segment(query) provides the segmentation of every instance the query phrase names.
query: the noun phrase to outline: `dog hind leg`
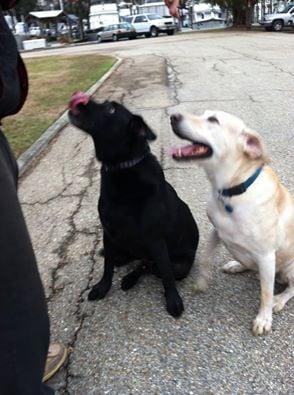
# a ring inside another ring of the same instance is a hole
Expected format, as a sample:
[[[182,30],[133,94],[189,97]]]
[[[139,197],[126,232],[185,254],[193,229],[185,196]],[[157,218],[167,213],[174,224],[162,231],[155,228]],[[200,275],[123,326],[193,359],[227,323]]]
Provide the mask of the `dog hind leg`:
[[[279,313],[285,306],[288,301],[293,297],[294,297],[294,280],[292,280],[289,284],[289,285],[286,289],[286,290],[279,294],[274,296],[273,308],[273,312],[275,313]]]
[[[187,257],[183,257],[183,258],[176,261],[177,262],[172,262],[173,266],[174,276],[176,281],[177,280],[178,281],[183,279],[186,278],[190,271],[194,262],[194,259],[188,259]]]
[[[126,291],[130,289],[135,286],[142,275],[149,273],[151,271],[147,264],[143,262],[144,263],[139,264],[133,271],[124,276],[122,280],[121,285],[122,290]]]

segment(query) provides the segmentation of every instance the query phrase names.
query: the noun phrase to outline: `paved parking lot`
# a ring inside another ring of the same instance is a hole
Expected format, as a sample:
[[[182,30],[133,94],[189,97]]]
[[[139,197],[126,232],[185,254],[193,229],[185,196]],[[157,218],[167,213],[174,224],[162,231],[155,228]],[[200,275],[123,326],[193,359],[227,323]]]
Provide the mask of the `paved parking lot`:
[[[161,283],[155,278],[147,277],[131,291],[124,293],[120,288],[120,281],[126,269],[121,269],[116,272],[112,290],[103,301],[89,303],[86,298],[89,288],[101,276],[103,260],[98,253],[101,246],[101,229],[97,215],[96,206],[99,193],[99,167],[95,160],[91,140],[73,127],[66,127],[37,165],[21,182],[20,194],[46,290],[51,318],[52,338],[70,345],[73,350],[67,365],[50,383],[62,394],[88,395],[93,394],[292,394],[294,386],[294,343],[293,339],[294,303],[290,302],[287,309],[274,318],[273,332],[269,337],[255,338],[250,333],[251,323],[258,309],[259,282],[249,273],[232,276],[221,273],[220,266],[230,258],[224,249],[219,250],[215,264],[216,272],[213,284],[206,294],[194,295],[192,289],[200,259],[204,259],[204,247],[210,226],[205,213],[206,197],[209,186],[201,170],[194,164],[175,163],[165,152],[176,140],[170,129],[168,115],[177,109],[199,113],[207,109],[221,109],[242,117],[250,126],[263,134],[272,158],[272,164],[285,184],[294,192],[293,161],[294,143],[294,56],[293,35],[257,32],[211,32],[153,39],[85,46],[27,54],[24,56],[40,56],[52,54],[85,54],[85,63],[87,52],[112,53],[123,59],[122,64],[96,94],[98,100],[109,98],[119,100],[144,117],[159,137],[152,147],[159,158],[168,179],[191,208],[201,230],[201,241],[194,268],[190,276],[178,286],[187,309],[181,319],[175,320],[165,313]]]

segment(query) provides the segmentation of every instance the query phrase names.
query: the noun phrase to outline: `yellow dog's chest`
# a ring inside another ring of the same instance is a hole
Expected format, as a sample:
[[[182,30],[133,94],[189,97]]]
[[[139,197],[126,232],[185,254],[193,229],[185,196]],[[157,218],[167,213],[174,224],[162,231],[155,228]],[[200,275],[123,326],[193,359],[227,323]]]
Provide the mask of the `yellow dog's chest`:
[[[210,220],[217,232],[219,238],[236,260],[237,260],[243,263],[247,266],[251,268],[255,267],[256,256],[258,253],[258,249],[256,246],[255,238],[249,223],[247,220],[245,215],[243,216],[238,210],[234,210],[232,213],[228,213],[221,205],[223,203],[216,202],[209,205],[207,213]]]

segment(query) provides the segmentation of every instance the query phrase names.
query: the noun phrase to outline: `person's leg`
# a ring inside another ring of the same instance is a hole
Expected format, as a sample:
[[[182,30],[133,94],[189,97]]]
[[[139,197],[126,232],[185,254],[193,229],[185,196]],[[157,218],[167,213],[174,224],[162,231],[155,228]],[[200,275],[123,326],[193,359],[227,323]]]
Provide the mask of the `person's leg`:
[[[45,394],[42,379],[49,342],[49,322],[43,289],[37,267],[29,236],[18,200],[16,189],[16,169],[14,160],[2,132],[0,130],[0,281],[0,390],[0,394],[19,395],[32,395]]]

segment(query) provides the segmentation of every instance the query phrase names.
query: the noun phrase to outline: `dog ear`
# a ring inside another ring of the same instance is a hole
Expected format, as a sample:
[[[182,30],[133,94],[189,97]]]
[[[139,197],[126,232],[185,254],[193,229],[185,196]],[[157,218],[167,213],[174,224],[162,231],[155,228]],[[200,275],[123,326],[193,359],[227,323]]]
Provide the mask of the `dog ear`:
[[[265,145],[261,136],[256,132],[247,128],[245,128],[242,133],[241,135],[242,139],[243,152],[251,159],[261,159],[265,161],[263,162],[268,162],[269,160]]]
[[[145,122],[141,116],[137,115],[133,115],[133,116],[130,123],[130,127],[132,132],[150,141],[156,140],[157,136],[155,134],[149,127]]]

